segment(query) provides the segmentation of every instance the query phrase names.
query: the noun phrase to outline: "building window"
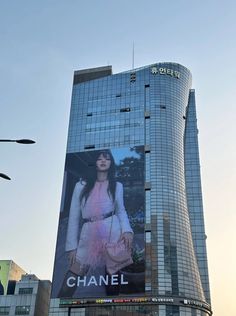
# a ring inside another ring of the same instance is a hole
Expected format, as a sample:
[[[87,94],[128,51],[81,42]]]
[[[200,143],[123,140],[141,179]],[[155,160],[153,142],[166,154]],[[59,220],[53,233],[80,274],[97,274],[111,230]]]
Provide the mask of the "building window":
[[[146,243],[151,243],[151,231],[146,231],[145,234]]]
[[[145,217],[146,224],[150,224],[151,222],[151,211],[150,202],[151,204],[150,199],[150,195],[151,191],[150,190],[146,191],[145,192],[145,210],[146,208]]]
[[[150,118],[150,112],[149,111],[145,111],[144,116],[145,116],[145,120],[146,119]]]
[[[146,191],[151,190],[151,183],[149,182],[145,182],[145,189]]]
[[[149,282],[145,284],[145,293],[147,291],[151,291],[151,282]]]
[[[121,107],[120,112],[130,112],[131,109],[128,107],[124,108],[122,108]]]
[[[33,292],[33,288],[19,288],[19,294],[32,294]]]
[[[16,306],[15,311],[15,315],[26,315],[30,314],[30,306]]]
[[[10,307],[8,306],[2,306],[4,307],[0,307],[0,315],[9,315],[10,309]]]
[[[95,147],[95,145],[86,145],[85,144],[84,149],[94,149]]]

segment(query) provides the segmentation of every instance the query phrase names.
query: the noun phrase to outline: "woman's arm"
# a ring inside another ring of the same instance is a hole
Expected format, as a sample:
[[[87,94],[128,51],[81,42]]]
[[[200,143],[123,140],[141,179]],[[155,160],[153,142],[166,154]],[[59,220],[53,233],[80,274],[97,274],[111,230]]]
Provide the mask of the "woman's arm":
[[[129,232],[129,233],[133,233],[133,231],[130,225],[126,210],[125,209],[123,195],[123,185],[119,182],[117,182],[116,185],[116,214],[118,217],[120,222],[121,228],[122,233]]]
[[[121,183],[117,182],[116,187],[116,214],[118,217],[120,222],[121,228],[121,233],[120,240],[123,240],[127,249],[129,249],[132,247],[133,239],[133,231],[130,225],[127,213],[125,209],[123,195],[123,186]]]
[[[72,197],[69,215],[66,240],[65,250],[68,251],[76,250],[77,248],[78,243],[79,225],[81,213],[80,200],[80,195],[83,188],[83,186],[81,182],[77,182],[75,186]]]

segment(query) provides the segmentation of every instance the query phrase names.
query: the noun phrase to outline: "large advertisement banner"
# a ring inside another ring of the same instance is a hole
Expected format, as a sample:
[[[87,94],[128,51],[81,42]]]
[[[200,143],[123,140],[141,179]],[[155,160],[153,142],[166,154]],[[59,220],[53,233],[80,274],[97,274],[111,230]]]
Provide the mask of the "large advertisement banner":
[[[131,148],[117,148],[109,150],[99,150],[67,154],[66,158],[60,217],[54,268],[52,298],[77,298],[100,297],[143,294],[145,290],[145,254],[144,231],[144,208],[145,204],[144,185],[144,146],[138,146]]]

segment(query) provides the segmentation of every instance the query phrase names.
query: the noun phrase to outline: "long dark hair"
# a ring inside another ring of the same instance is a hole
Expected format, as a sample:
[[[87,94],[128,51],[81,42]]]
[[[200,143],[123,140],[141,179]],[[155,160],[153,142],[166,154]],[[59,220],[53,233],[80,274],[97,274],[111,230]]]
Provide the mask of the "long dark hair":
[[[115,173],[115,163],[114,159],[110,150],[101,150],[94,152],[93,162],[89,165],[92,167],[89,171],[84,180],[85,180],[86,183],[80,195],[80,204],[84,198],[86,202],[90,193],[94,186],[97,179],[97,175],[96,162],[98,159],[100,155],[111,160],[111,164],[109,169],[108,172],[108,187],[107,191],[110,196],[112,197],[113,201],[115,201],[115,192],[116,188]]]

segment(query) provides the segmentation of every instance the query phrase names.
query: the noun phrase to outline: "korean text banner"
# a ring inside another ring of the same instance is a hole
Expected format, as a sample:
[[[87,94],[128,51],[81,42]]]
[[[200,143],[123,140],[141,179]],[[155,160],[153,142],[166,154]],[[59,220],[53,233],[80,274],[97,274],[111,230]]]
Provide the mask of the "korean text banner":
[[[119,148],[73,153],[67,154],[66,158],[63,188],[53,278],[52,298],[75,298],[100,297],[143,294],[145,290],[145,253],[144,230],[145,205],[144,184],[144,146],[138,146],[131,148]]]

